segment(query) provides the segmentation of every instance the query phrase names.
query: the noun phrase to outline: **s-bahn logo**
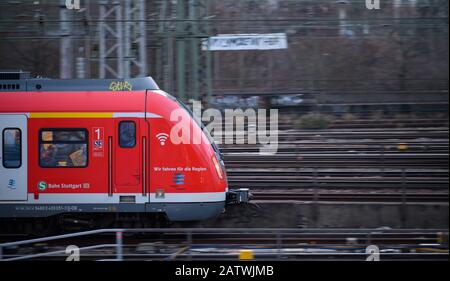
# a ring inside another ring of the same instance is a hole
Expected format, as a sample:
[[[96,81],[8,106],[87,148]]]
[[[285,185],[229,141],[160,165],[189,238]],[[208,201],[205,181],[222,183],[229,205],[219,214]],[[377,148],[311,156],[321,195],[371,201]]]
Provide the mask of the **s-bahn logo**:
[[[40,191],[42,191],[46,190],[47,186],[47,183],[44,181],[40,181],[37,186]]]
[[[98,150],[102,150],[103,148],[103,141],[101,140],[95,140],[94,143],[94,149]]]
[[[67,9],[74,10],[72,9],[79,10],[80,8],[80,0],[66,0],[65,4],[67,8]]]

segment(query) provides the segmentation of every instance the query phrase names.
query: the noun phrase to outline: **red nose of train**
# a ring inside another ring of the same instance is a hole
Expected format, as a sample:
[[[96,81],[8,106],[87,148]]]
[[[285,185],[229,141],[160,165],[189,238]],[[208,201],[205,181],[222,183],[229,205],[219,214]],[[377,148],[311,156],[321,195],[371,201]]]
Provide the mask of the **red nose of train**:
[[[156,93],[152,95],[149,103],[150,111],[162,117],[151,119],[150,134],[155,136],[153,145],[150,180],[156,193],[164,192],[164,198],[160,196],[153,198],[155,203],[165,203],[165,211],[170,220],[178,221],[183,220],[201,220],[217,216],[223,211],[226,200],[226,194],[228,190],[226,171],[218,148],[201,122],[195,118],[191,110],[180,101],[167,94]],[[157,135],[165,134],[167,138],[162,146],[158,140]]]

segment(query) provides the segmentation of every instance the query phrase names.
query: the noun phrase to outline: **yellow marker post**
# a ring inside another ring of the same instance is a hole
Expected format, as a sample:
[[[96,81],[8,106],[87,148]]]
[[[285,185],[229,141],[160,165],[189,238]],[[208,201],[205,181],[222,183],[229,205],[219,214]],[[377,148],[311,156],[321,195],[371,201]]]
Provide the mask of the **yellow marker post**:
[[[443,232],[437,232],[437,243],[441,244],[444,243],[444,236]]]
[[[253,250],[241,250],[239,254],[239,260],[253,260],[254,258]]]
[[[400,145],[399,143],[397,147],[399,151],[400,149],[401,151],[406,150],[408,149],[408,145],[404,143],[400,143]]]

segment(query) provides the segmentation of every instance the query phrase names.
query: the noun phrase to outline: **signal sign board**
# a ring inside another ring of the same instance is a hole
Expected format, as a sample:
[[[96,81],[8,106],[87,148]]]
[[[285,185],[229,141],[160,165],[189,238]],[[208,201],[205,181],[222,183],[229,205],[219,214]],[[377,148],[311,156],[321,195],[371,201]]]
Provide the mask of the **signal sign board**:
[[[215,36],[204,40],[202,43],[202,50],[207,51],[218,51],[241,50],[261,50],[284,49],[288,49],[287,38],[286,33],[276,33],[272,34],[228,34]]]

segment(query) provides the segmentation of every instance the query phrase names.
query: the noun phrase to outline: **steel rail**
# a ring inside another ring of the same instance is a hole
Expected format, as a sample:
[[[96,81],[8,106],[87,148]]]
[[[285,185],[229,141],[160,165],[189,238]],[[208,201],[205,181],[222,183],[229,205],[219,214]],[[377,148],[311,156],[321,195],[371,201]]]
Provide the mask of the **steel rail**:
[[[92,235],[110,235],[115,234],[116,240],[116,244],[102,244],[80,248],[84,250],[100,249],[105,247],[114,248],[115,252],[116,260],[122,260],[129,255],[123,250],[131,245],[125,244],[122,239],[124,233],[133,234],[155,234],[176,235],[184,237],[182,241],[188,241],[191,250],[193,245],[200,246],[202,245],[192,244],[194,239],[200,239],[199,242],[211,239],[220,241],[220,237],[225,235],[224,239],[231,239],[226,237],[232,235],[234,240],[242,242],[246,235],[248,240],[253,242],[261,236],[259,242],[265,241],[268,239],[278,245],[283,245],[283,241],[291,241],[291,245],[293,241],[301,241],[297,239],[306,239],[320,240],[321,235],[324,239],[334,238],[343,240],[352,237],[359,239],[364,239],[366,245],[376,241],[380,242],[385,241],[400,241],[406,239],[410,243],[414,243],[408,246],[419,249],[436,247],[432,245],[418,244],[431,239],[439,239],[439,237],[446,234],[448,237],[448,230],[443,230],[399,229],[394,230],[388,229],[266,229],[250,229],[246,228],[228,229],[215,229],[208,228],[204,229],[103,229],[36,239],[0,244],[0,250],[6,249],[23,245],[53,241],[77,237],[83,237],[90,240]],[[5,260],[14,260],[47,257],[53,255],[63,254],[62,250],[57,251],[21,256],[0,255],[0,259]],[[439,244],[437,248],[430,250],[437,251],[448,251],[448,244]],[[178,258],[185,256],[191,259],[196,256],[190,251],[187,253],[179,253]],[[277,247],[277,258],[283,248]],[[203,238],[197,237],[199,235],[203,236]],[[322,236],[332,236],[327,238]],[[206,256],[211,256],[209,252]],[[104,258],[105,253],[101,254]],[[400,238],[393,238],[396,236]]]

